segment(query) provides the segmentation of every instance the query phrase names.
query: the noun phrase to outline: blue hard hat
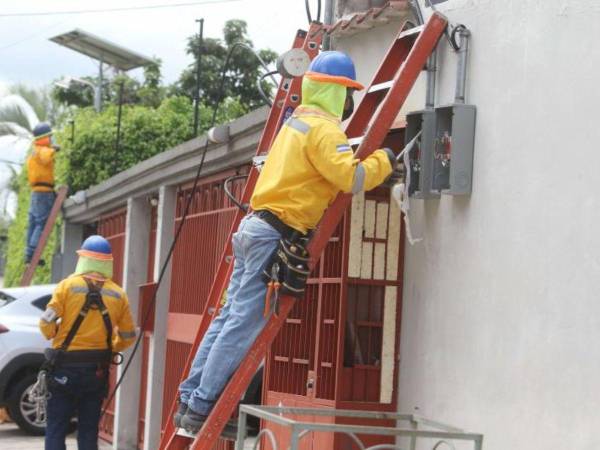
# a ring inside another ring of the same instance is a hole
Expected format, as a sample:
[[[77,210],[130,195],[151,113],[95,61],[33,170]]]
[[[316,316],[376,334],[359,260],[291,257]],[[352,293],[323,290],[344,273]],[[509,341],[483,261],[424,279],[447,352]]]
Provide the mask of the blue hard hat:
[[[305,76],[316,81],[331,82],[360,90],[365,87],[356,80],[356,73],[353,61],[347,54],[339,51],[324,51],[319,54],[311,63]]]
[[[77,252],[79,255],[84,256],[90,257],[96,259],[112,259],[112,249],[110,244],[108,240],[103,237],[99,235],[92,235],[87,238],[83,243],[81,247]]]
[[[33,135],[35,138],[39,138],[51,135],[52,133],[52,129],[49,123],[45,122],[40,122],[34,127],[33,131]]]

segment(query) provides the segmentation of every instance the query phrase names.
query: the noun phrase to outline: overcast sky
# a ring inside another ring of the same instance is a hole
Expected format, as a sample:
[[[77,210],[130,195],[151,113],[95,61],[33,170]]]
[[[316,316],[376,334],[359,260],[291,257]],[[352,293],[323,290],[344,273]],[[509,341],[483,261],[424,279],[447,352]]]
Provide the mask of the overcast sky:
[[[194,0],[105,0],[100,2],[65,0],[21,0],[12,3],[4,0],[0,12],[0,82],[9,84],[19,82],[35,85],[45,85],[64,75],[80,76],[96,74],[96,64],[89,58],[51,42],[47,38],[78,28],[87,31],[127,48],[147,56],[160,58],[163,62],[163,75],[166,82],[175,81],[179,74],[193,60],[185,54],[186,38],[198,32],[198,25],[194,19],[205,18],[205,37],[220,37],[225,20],[236,18],[247,21],[251,38],[258,48],[270,48],[280,53],[290,48],[296,29],[307,27],[304,0],[241,0],[199,5],[145,10],[65,15],[51,15],[28,17],[1,17],[2,14],[70,11],[88,9],[101,9],[188,3]]]
[[[212,3],[175,7],[175,4],[190,3],[195,0],[105,0],[101,2],[66,0],[25,0],[13,1],[3,0],[0,12],[0,96],[9,84],[22,83],[31,86],[45,86],[66,75],[78,77],[97,74],[97,64],[90,58],[53,43],[48,38],[79,28],[143,55],[161,58],[163,79],[167,84],[175,81],[183,69],[194,61],[185,53],[186,39],[199,31],[195,19],[204,18],[204,36],[209,37],[221,37],[224,23],[230,19],[242,19],[247,22],[250,36],[257,48],[269,48],[281,54],[290,48],[297,29],[308,27],[304,0],[204,0]],[[30,143],[0,138],[0,158],[21,162]],[[70,11],[134,7],[153,5],[172,5],[167,8],[142,10],[77,14],[52,14],[37,16],[2,16],[10,14],[35,13],[56,13]],[[6,204],[7,184],[11,173],[6,165],[0,161],[0,215]],[[14,197],[8,201],[9,214],[14,211]],[[143,71],[136,70],[129,73],[139,78]]]

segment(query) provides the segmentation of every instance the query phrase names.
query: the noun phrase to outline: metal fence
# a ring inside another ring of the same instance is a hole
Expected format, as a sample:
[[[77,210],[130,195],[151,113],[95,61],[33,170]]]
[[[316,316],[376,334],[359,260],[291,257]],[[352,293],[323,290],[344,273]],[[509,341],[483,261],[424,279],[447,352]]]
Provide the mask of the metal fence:
[[[455,441],[471,443],[473,450],[482,450],[483,434],[466,432],[458,428],[412,414],[401,414],[369,411],[282,407],[241,405],[238,422],[238,432],[235,450],[244,450],[244,442],[247,435],[247,419],[249,415],[263,419],[264,426],[257,437],[253,450],[257,450],[261,439],[266,439],[274,450],[285,450],[278,445],[275,435],[266,425],[271,422],[287,428],[290,436],[288,450],[299,450],[303,439],[315,432],[339,433],[348,436],[360,450],[416,450],[417,446],[437,450],[443,447],[455,449]],[[408,447],[402,447],[396,444],[380,444],[366,447],[358,435],[377,435],[407,438]],[[396,427],[388,427],[334,423],[340,418],[347,418],[363,420],[396,420]],[[323,417],[325,422],[299,420],[292,417]]]

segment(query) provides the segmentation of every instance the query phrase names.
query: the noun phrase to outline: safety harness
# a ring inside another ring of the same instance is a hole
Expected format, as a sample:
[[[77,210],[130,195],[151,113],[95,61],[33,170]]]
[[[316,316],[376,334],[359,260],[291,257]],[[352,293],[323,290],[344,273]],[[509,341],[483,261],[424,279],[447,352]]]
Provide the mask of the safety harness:
[[[48,381],[56,368],[61,364],[98,364],[99,369],[105,370],[107,377],[109,364],[121,364],[122,354],[113,354],[112,347],[112,332],[113,328],[109,313],[102,299],[102,282],[99,286],[89,279],[84,277],[88,290],[86,294],[86,299],[78,315],[61,345],[58,349],[48,349],[45,353],[46,360],[39,370],[37,381],[29,392],[30,400],[36,404],[37,415],[41,418],[46,416],[46,402],[50,395],[48,388]],[[67,351],[69,347],[90,310],[97,310],[101,313],[107,336],[107,350],[96,351],[98,350]]]

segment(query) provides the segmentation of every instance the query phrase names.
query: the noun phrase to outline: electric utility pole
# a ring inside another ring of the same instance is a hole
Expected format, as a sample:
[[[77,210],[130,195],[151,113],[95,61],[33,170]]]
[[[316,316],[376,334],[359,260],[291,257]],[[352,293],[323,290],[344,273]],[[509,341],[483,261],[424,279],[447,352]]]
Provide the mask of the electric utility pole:
[[[196,80],[195,99],[194,120],[193,133],[193,137],[198,137],[199,119],[200,90],[201,59],[203,44],[203,29],[204,19],[202,18],[195,21],[199,23],[199,38],[197,54]]]

